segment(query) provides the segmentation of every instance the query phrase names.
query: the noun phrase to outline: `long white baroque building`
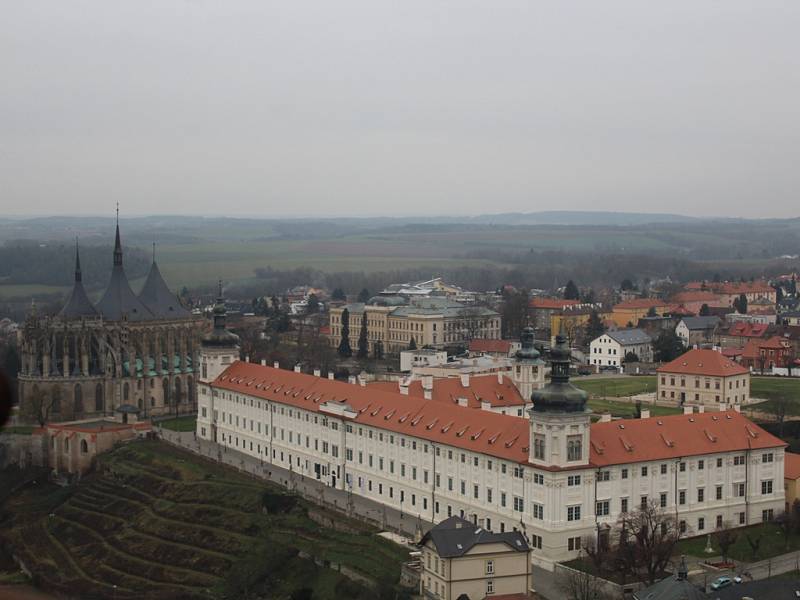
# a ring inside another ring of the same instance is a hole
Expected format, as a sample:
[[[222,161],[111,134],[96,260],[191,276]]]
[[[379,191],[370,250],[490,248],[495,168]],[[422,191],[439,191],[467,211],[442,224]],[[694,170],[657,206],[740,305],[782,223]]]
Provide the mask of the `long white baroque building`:
[[[633,510],[645,502],[656,502],[676,517],[686,535],[704,534],[724,525],[747,525],[777,514],[784,507],[783,465],[785,444],[733,410],[593,423],[585,407],[586,395],[568,382],[569,349],[562,337],[551,352],[552,374],[551,383],[533,393],[533,406],[523,418],[336,381],[332,379],[240,361],[235,336],[224,331],[224,307],[215,314],[215,330],[203,343],[198,399],[197,436],[306,476],[438,523],[452,515],[463,516],[492,531],[523,530],[533,548],[533,562],[545,566],[576,556],[585,537],[605,534],[623,512]]]

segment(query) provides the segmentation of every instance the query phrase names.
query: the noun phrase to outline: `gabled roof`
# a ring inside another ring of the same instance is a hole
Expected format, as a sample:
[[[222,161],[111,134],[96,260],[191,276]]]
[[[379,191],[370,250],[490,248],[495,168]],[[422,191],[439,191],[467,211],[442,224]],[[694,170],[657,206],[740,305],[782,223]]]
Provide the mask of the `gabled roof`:
[[[663,365],[656,370],[660,373],[674,373],[723,377],[749,373],[748,369],[726,358],[719,352],[709,349],[692,349],[670,362]]]
[[[492,407],[523,406],[526,402],[510,378],[505,374],[500,382],[496,373],[490,375],[473,375],[469,377],[469,387],[464,387],[460,377],[434,378],[432,384],[432,400],[451,404],[458,404],[459,398],[466,398],[469,407],[481,409],[481,401],[489,402]],[[379,389],[391,392],[399,392],[399,382],[375,382],[369,384],[369,389]],[[414,379],[409,386],[409,396],[424,398],[424,390],[422,381]]]
[[[790,342],[779,336],[774,336],[766,340],[762,340],[752,339],[748,340],[743,349],[742,356],[749,359],[757,359],[760,355],[760,350],[788,350],[790,347]]]
[[[652,338],[647,333],[640,329],[636,328],[628,328],[626,329],[620,329],[611,331],[607,331],[604,335],[609,337],[621,345],[644,344],[652,343]]]
[[[528,552],[530,549],[522,533],[518,531],[495,533],[474,525],[470,521],[456,516],[448,518],[431,528],[421,540],[420,545],[424,545],[428,541],[432,542],[438,555],[443,558],[461,557],[477,545],[504,543],[511,551],[520,552]]]
[[[789,452],[785,452],[784,457],[784,477],[787,479],[800,479],[800,454],[797,454]]]
[[[155,318],[168,319],[177,319],[190,317],[191,313],[180,304],[176,296],[170,291],[161,274],[156,262],[154,259],[144,285],[138,297]]]
[[[469,351],[473,352],[496,353],[507,354],[511,351],[512,340],[490,339],[472,339],[469,343]]]
[[[688,329],[693,331],[714,329],[720,322],[719,316],[696,316],[694,317],[685,317],[680,321],[685,324]]]
[[[726,335],[732,336],[745,337],[762,337],[766,334],[768,326],[767,324],[759,323],[753,323],[738,321],[731,324]]]
[[[725,411],[677,415],[594,423],[591,427],[590,444],[590,461],[597,466],[606,466],[626,463],[674,459],[706,454],[785,447],[786,443],[772,435],[736,411]]]
[[[580,300],[550,298],[544,297],[535,297],[530,300],[529,305],[530,308],[539,309],[561,310],[565,307],[580,304]]]

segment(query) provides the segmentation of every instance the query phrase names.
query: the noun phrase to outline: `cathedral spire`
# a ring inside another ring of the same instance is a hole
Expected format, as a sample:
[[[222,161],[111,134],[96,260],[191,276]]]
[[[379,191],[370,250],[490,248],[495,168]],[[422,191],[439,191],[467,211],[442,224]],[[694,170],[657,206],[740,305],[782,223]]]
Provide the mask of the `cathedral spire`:
[[[82,274],[80,262],[79,249],[78,243],[78,239],[76,236],[76,241],[75,245],[76,249],[75,268],[75,282],[82,282]]]
[[[116,226],[115,245],[113,257],[114,257],[114,266],[122,266],[122,253],[120,236],[119,223],[119,203],[117,203],[116,212]]]

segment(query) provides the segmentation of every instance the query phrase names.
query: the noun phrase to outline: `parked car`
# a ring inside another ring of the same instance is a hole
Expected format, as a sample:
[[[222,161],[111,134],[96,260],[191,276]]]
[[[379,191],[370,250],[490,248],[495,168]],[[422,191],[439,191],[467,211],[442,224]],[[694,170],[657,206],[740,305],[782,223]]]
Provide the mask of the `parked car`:
[[[732,578],[724,576],[720,577],[713,582],[712,581],[711,588],[715,591],[732,585],[733,583]]]

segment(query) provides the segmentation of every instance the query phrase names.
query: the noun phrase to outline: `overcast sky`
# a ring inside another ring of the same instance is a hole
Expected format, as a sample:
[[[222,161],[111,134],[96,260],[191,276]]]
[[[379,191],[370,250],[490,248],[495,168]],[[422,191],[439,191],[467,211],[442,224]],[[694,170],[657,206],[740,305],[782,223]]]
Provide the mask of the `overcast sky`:
[[[581,209],[775,217],[800,215],[800,117],[800,1],[556,1],[453,0],[219,1],[0,0],[0,209],[7,214],[111,214],[117,200],[124,215],[170,213],[287,216],[461,214],[558,209]]]

